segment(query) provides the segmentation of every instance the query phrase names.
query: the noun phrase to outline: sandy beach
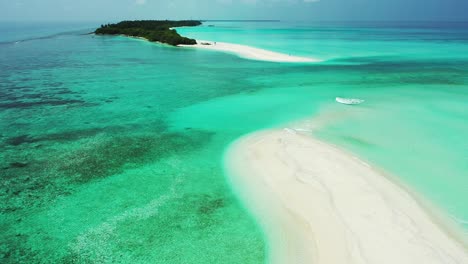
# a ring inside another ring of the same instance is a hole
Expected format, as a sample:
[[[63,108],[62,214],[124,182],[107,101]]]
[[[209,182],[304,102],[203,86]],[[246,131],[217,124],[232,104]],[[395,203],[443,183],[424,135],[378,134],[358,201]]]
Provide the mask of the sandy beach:
[[[468,263],[467,247],[449,235],[422,207],[406,190],[393,182],[377,170],[355,157],[337,148],[291,129],[279,129],[251,134],[235,142],[228,150],[225,157],[225,163],[232,185],[241,196],[245,204],[257,218],[264,229],[270,244],[269,263],[314,263],[327,264],[350,263],[406,264],[423,263]]]
[[[211,50],[225,52],[235,54],[243,58],[255,60],[275,62],[287,62],[291,63],[296,62],[320,62],[321,60],[313,58],[293,56],[286,54],[271,51],[252,47],[244,45],[234,44],[230,43],[207,41],[201,40],[197,40],[197,45],[178,45],[184,47]]]

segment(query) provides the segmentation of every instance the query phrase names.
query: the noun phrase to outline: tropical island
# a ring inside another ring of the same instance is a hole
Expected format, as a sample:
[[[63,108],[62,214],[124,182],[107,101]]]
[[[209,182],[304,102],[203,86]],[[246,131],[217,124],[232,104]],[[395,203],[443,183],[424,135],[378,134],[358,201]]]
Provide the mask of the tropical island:
[[[174,46],[181,45],[193,45],[197,44],[196,40],[184,37],[178,34],[173,28],[187,26],[198,26],[202,24],[201,21],[189,20],[178,21],[160,20],[140,20],[138,21],[124,21],[114,24],[101,25],[101,28],[96,29],[94,33],[100,35],[122,35],[134,37],[139,37],[147,39],[148,41],[164,43]]]

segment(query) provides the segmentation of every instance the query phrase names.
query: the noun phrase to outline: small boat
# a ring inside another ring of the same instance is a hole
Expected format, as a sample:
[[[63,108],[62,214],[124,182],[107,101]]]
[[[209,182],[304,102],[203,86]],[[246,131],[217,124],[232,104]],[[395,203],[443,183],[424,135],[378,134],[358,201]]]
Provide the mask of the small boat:
[[[360,99],[358,99],[348,98],[336,97],[336,101],[339,103],[349,105],[355,105],[360,104],[364,102],[364,100]]]

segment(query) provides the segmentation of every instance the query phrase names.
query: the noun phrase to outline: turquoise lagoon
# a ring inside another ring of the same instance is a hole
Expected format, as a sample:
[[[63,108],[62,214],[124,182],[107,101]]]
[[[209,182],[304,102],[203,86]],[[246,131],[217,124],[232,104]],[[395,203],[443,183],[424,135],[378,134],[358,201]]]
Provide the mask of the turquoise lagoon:
[[[241,136],[260,129],[285,126],[292,121],[314,117],[325,121],[315,135],[350,151],[390,173],[445,211],[463,226],[466,234],[468,227],[468,140],[468,25],[457,23],[403,23],[205,22],[202,27],[177,29],[184,35],[200,39],[244,44],[290,54],[322,58],[324,63],[294,64],[253,61],[218,52],[178,48],[122,37],[101,37],[84,34],[92,30],[88,24],[67,26],[47,25],[32,33],[23,28],[8,34],[0,34],[0,121],[1,233],[0,258],[2,263],[261,263],[267,261],[268,245],[261,230],[228,185],[223,172],[223,152],[230,143]],[[355,108],[334,103],[335,96],[364,98],[367,102]]]

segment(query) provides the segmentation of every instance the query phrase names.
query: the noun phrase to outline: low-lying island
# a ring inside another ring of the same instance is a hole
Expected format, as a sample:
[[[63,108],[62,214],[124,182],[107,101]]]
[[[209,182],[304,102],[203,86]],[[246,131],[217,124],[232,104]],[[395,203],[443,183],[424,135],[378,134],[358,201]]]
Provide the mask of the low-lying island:
[[[243,58],[262,61],[277,62],[294,62],[298,63],[303,62],[318,62],[322,60],[314,58],[296,56],[267,50],[249,46],[231,43],[197,40],[181,36],[174,28],[179,27],[190,27],[202,25],[202,21],[188,20],[177,21],[161,20],[142,20],[138,21],[124,21],[114,24],[106,24],[95,30],[94,34],[101,35],[121,35],[140,38],[153,42],[157,42],[180,47],[187,47],[224,52],[236,55]]]
[[[182,45],[193,45],[197,44],[196,40],[184,37],[178,34],[174,27],[193,26],[197,26],[202,24],[201,21],[189,20],[178,21],[160,20],[140,20],[138,21],[124,21],[114,24],[101,25],[101,27],[95,30],[94,34],[103,35],[123,35],[133,37],[140,37],[152,42],[158,42],[168,44],[173,46]]]

